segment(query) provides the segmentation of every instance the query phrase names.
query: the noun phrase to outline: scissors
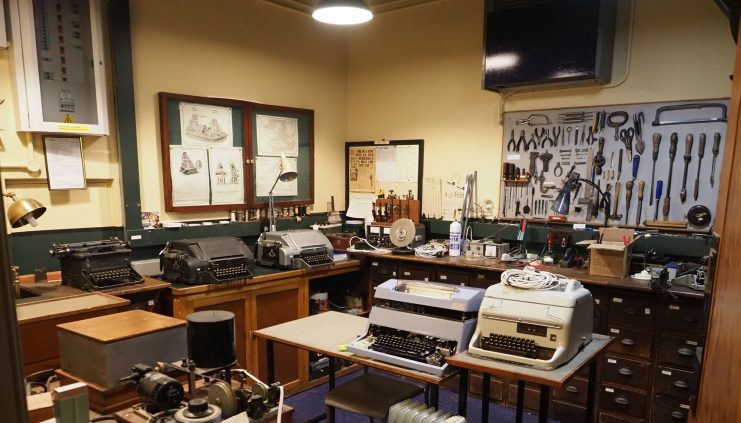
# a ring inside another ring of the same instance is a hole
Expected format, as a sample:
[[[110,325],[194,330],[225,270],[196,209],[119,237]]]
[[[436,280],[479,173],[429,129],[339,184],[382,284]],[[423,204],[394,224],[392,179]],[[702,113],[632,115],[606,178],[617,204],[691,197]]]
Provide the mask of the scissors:
[[[620,141],[624,144],[626,149],[629,162],[632,162],[632,143],[635,133],[635,129],[631,127],[629,128],[620,130]]]

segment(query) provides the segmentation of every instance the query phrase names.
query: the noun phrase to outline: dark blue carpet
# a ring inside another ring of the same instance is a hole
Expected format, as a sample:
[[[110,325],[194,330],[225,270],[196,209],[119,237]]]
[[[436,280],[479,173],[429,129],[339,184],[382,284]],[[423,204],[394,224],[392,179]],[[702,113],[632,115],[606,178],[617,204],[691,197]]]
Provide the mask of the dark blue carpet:
[[[297,423],[302,423],[324,412],[324,399],[328,392],[328,384],[321,385],[286,398],[285,403],[289,405],[295,409],[293,421]],[[490,403],[489,414],[489,422],[515,422],[515,410]],[[441,387],[439,393],[439,409],[456,414],[458,406],[458,394]],[[467,421],[472,423],[481,422],[481,399],[469,395],[467,405]],[[336,423],[369,423],[368,417],[351,414],[339,409],[336,412]],[[337,378],[336,385],[340,385],[361,374],[362,370]],[[525,412],[524,422],[531,423],[537,422],[538,416]],[[419,402],[424,402],[423,396],[421,395],[415,399]],[[384,373],[385,376],[392,376]]]

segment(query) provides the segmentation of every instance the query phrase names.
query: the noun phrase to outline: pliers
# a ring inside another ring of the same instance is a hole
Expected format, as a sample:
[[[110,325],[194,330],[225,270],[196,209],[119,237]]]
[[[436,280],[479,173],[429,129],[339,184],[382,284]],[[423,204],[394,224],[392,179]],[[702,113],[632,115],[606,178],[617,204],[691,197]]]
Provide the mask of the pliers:
[[[520,131],[520,136],[517,142],[515,142],[514,137],[514,128],[511,134],[511,138],[508,143],[508,151],[513,152],[519,152],[523,147],[527,152],[526,146],[527,148],[527,143],[525,137],[525,131],[523,130]]]
[[[511,133],[511,137],[509,141],[507,146],[507,150],[510,152],[518,151],[517,146],[517,144],[514,138],[514,129],[512,129]]]
[[[535,133],[531,134],[530,140],[525,144],[525,148],[523,149],[528,152],[531,148],[536,151],[538,145],[535,139]],[[524,141],[524,130],[523,133],[523,138],[520,139]],[[519,141],[518,144],[519,146]]]
[[[562,128],[559,126],[554,126],[553,129],[553,137],[554,141],[552,145],[554,146],[558,144],[558,141],[562,134]],[[562,144],[561,144],[563,147],[563,140],[562,138]]]
[[[551,147],[555,147],[555,143],[554,141],[550,136],[550,131],[545,128],[540,128],[540,132],[539,133],[537,127],[535,130],[535,134],[538,139],[540,143],[540,147],[544,149],[546,142],[549,142]]]

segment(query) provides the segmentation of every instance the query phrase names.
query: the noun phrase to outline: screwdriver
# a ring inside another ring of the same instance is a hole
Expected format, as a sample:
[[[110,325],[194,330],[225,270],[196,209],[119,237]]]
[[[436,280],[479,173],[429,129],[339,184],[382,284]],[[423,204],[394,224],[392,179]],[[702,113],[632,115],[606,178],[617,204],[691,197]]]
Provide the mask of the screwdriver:
[[[645,184],[645,182],[641,180],[638,185],[638,208],[636,218],[636,226],[640,225],[641,216],[642,212],[643,204],[643,196]]]
[[[659,179],[656,183],[656,190],[655,194],[656,204],[654,220],[658,220],[659,204],[662,195],[663,181]]]
[[[714,135],[714,139],[712,149],[712,153],[713,155],[710,180],[711,187],[714,186],[714,182],[715,178],[714,176],[715,170],[716,160],[719,153],[719,146],[721,139],[721,134],[717,132]]]
[[[637,177],[638,169],[639,171],[640,159],[640,155],[635,155],[633,156],[632,167],[632,180],[635,181]]]
[[[697,174],[694,187],[694,200],[697,201],[699,193],[699,187],[701,168],[702,160],[703,160],[706,141],[706,133],[701,133],[699,137],[698,159],[698,163]]]

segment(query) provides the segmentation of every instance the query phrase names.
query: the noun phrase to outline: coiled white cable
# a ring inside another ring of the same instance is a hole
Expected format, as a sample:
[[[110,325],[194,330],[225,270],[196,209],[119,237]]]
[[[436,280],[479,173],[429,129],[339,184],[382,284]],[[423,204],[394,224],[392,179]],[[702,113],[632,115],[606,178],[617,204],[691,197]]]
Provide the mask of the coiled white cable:
[[[440,243],[431,242],[426,244],[418,246],[414,249],[415,255],[428,258],[441,257],[446,254],[448,250],[444,245]]]
[[[545,290],[554,289],[566,283],[571,279],[560,275],[536,269],[529,266],[522,269],[510,269],[502,273],[500,280],[506,285],[522,289],[539,290]]]

